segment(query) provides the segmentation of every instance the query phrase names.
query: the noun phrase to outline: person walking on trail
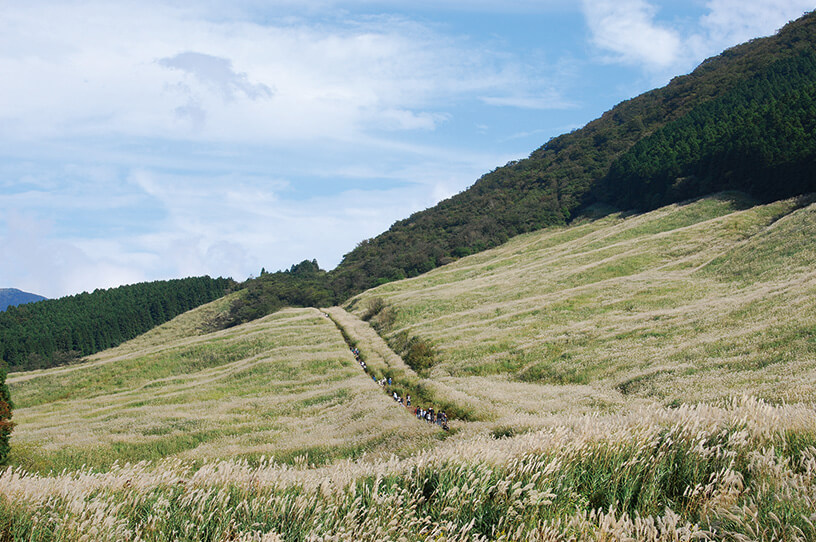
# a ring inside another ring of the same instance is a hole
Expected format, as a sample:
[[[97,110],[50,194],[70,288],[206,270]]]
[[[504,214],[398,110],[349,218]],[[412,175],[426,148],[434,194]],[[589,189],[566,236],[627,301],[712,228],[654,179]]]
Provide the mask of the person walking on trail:
[[[411,396],[409,395],[407,395],[406,400],[406,406],[410,407],[411,405]]]

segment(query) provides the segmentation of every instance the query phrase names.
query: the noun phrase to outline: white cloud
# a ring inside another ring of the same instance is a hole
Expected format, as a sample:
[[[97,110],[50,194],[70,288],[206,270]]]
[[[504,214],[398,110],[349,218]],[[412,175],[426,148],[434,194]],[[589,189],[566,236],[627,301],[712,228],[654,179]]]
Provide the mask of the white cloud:
[[[542,96],[526,95],[492,96],[481,97],[481,101],[489,105],[504,107],[512,107],[524,109],[546,110],[551,109],[564,109],[572,107],[574,105],[556,93]]]
[[[708,13],[701,17],[699,31],[688,39],[688,49],[694,53],[696,61],[715,55],[725,49],[754,38],[773,34],[788,22],[800,17],[806,12],[816,8],[811,0],[709,0],[706,4]]]
[[[583,9],[593,44],[612,55],[603,59],[640,66],[661,77],[690,69],[706,58],[718,54],[723,50],[753,38],[770,35],[790,21],[798,18],[805,12],[815,8],[811,0],[708,0],[705,4],[705,12],[693,25],[684,19],[657,22],[658,6],[643,0],[583,0]]]
[[[372,121],[378,128],[388,130],[433,130],[440,124],[446,121],[450,118],[450,114],[444,113],[416,112],[403,109],[387,109],[376,113]]]
[[[632,64],[642,65],[650,69],[663,69],[675,63],[681,53],[682,40],[676,31],[655,22],[656,8],[643,0],[583,0],[583,9],[592,37],[593,43],[598,47],[612,53],[614,60]]]
[[[74,293],[144,281],[146,276],[131,262],[114,257],[93,257],[72,242],[60,239],[54,232],[52,223],[11,211],[0,219],[0,244],[3,248],[3,264],[0,268],[0,284],[12,284],[18,288],[51,298],[63,296],[67,293]]]
[[[513,59],[496,63],[489,53],[463,39],[448,37],[427,26],[397,17],[361,17],[327,24],[295,19],[276,19],[263,24],[238,20],[214,22],[158,3],[86,3],[82,5],[38,2],[6,6],[0,22],[0,72],[13,75],[0,86],[0,138],[33,139],[87,136],[167,137],[175,140],[279,143],[312,139],[350,140],[371,129],[400,130],[432,129],[446,118],[446,111],[428,111],[428,105],[441,100],[449,105],[474,93],[504,94],[531,85],[506,69]]]
[[[709,0],[706,5],[709,13],[701,18],[701,23],[710,37],[724,44],[734,45],[759,36],[768,35],[782,27],[786,23],[797,18],[816,7],[811,0]]]

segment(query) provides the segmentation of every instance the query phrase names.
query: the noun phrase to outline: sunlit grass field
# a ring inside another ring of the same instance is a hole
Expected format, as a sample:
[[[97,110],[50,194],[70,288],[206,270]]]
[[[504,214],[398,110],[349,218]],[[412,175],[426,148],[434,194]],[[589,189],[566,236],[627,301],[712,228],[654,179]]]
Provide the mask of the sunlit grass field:
[[[715,400],[748,393],[771,401],[814,401],[816,392],[816,207],[806,198],[753,207],[740,194],[723,194],[634,216],[617,215],[519,236],[499,248],[468,257],[413,279],[387,284],[359,295],[346,306],[355,314],[362,317],[373,300],[380,297],[391,310],[392,324],[380,332],[388,339],[403,333],[429,340],[439,352],[431,378],[491,405],[497,417],[535,418],[545,412],[607,412],[653,400],[666,405]]]
[[[0,530],[8,540],[279,541],[488,541],[625,541],[773,540],[808,541],[816,538],[816,410],[803,406],[775,406],[753,400],[741,400],[717,408],[705,405],[668,409],[653,405],[621,414],[598,417],[563,415],[547,429],[499,439],[487,433],[467,440],[449,440],[428,451],[405,458],[344,461],[326,467],[221,461],[195,465],[175,459],[154,464],[116,465],[105,472],[74,472],[43,476],[15,470],[0,475]]]
[[[816,205],[806,198],[756,206],[739,194],[724,194],[631,217],[619,214],[520,236],[493,250],[462,259],[417,278],[388,284],[364,293],[340,308],[288,309],[235,328],[208,333],[208,324],[230,305],[227,298],[196,309],[132,341],[73,366],[8,375],[15,404],[11,467],[0,474],[0,540],[358,541],[615,540],[815,540],[816,531]],[[450,433],[415,419],[371,379],[392,375],[395,389],[424,406],[445,407],[453,416]],[[429,342],[436,352],[434,366],[416,370],[387,346],[409,337]],[[370,370],[365,374],[348,349],[357,345]],[[378,299],[385,305],[371,316]]]
[[[187,314],[119,348],[99,354],[89,362],[70,367],[10,375],[8,380],[15,403],[12,464],[38,471],[70,469],[84,465],[105,468],[115,461],[137,461],[173,457],[201,460],[207,458],[256,460],[263,455],[287,462],[301,455],[318,464],[341,458],[370,454],[408,453],[432,441],[432,431],[413,423],[408,414],[389,401],[359,369],[335,325],[316,309],[285,310],[253,323],[208,335],[198,331],[210,306]]]

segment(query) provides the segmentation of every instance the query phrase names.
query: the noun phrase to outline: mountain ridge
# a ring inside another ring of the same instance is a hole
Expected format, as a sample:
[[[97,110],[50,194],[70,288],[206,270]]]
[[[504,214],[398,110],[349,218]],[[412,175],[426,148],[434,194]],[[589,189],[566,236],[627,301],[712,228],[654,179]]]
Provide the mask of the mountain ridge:
[[[48,298],[37,294],[27,292],[14,288],[0,288],[0,312],[4,311],[9,307],[45,300]]]

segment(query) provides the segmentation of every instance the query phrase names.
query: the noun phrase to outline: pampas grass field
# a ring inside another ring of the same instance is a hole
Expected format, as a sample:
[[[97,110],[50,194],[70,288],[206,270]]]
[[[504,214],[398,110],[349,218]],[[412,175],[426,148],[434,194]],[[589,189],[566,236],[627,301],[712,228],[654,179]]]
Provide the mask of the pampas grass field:
[[[257,541],[298,540],[639,540],[656,541],[727,540],[813,540],[816,535],[816,410],[800,406],[776,406],[746,398],[722,406],[641,407],[625,414],[605,416],[564,416],[548,429],[499,439],[484,433],[468,440],[443,442],[434,449],[405,458],[343,461],[324,467],[310,467],[302,462],[288,465],[262,460],[253,466],[245,461],[210,461],[196,466],[178,459],[155,463],[117,464],[102,472],[84,470],[44,476],[13,468],[0,475],[0,529],[12,540],[234,540]]]
[[[197,334],[187,320],[195,320],[195,315],[184,315],[138,340],[97,356],[85,364],[32,373],[11,374],[8,380],[17,407],[14,416],[17,427],[12,438],[12,463],[38,472],[86,467],[105,468],[117,461],[152,460],[170,456],[187,459],[276,457],[283,461],[307,454],[312,462],[319,463],[366,453],[410,453],[433,439],[431,430],[404,422],[412,417],[384,399],[360,370],[333,323],[315,309],[289,309],[249,324],[210,334]]]
[[[341,307],[284,310],[241,326],[213,332],[208,324],[229,308],[229,297],[196,309],[132,341],[71,366],[8,375],[15,406],[11,466],[0,474],[0,540],[266,541],[707,540],[816,540],[816,211],[810,198],[753,206],[743,195],[726,193],[633,216],[617,214],[520,236],[500,247],[462,259],[416,278],[390,283],[360,294]],[[420,421],[387,395],[394,392],[451,414],[450,432]],[[349,348],[358,348],[368,373],[357,363]],[[394,380],[385,390],[371,378]]]
[[[723,194],[630,217],[619,215],[519,236],[500,247],[460,260],[415,278],[384,285],[359,295],[346,305],[353,314],[363,317],[373,300],[385,304],[388,321],[380,323],[380,331],[389,342],[402,335],[417,336],[433,344],[439,353],[431,375],[435,381],[491,404],[492,412],[524,415],[556,411],[582,412],[615,411],[635,403],[656,401],[664,405],[715,401],[746,393],[771,401],[810,402],[816,397],[816,207],[805,198],[752,207],[738,194]]]

